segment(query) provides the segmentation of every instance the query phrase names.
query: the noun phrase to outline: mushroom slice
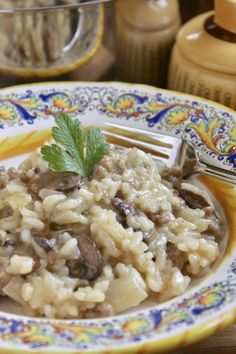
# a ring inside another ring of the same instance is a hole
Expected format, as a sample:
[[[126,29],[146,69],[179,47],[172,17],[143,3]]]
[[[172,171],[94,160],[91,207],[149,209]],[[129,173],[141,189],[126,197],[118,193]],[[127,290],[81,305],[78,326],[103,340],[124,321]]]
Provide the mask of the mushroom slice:
[[[14,212],[13,213],[13,209],[9,206],[5,206],[1,211],[0,209],[0,219],[8,218],[8,217],[12,216]]]
[[[48,171],[46,172],[41,174],[36,178],[31,181],[28,185],[28,187],[29,191],[35,194],[38,194],[41,189],[45,188],[54,190],[58,191],[67,192],[75,189],[80,187],[82,184],[82,177],[74,173],[68,172],[58,172]]]
[[[215,238],[217,238],[222,235],[222,229],[221,224],[217,216],[216,215],[213,207],[207,206],[209,207],[206,207],[202,210],[205,212],[205,216],[208,220],[212,221],[211,222],[208,227],[208,228],[205,233],[205,234],[209,236],[210,235],[214,237]]]
[[[53,250],[53,249],[52,245],[51,245],[49,240],[43,235],[42,235],[33,229],[31,230],[31,234],[37,244],[47,253],[48,253]]]
[[[156,225],[161,226],[169,222],[173,221],[175,217],[174,216],[170,211],[161,211],[163,212],[150,213],[152,212],[148,213],[148,215],[149,219],[153,221]]]
[[[6,235],[4,240],[3,247],[15,247],[17,244],[17,239],[16,234],[12,233]]]
[[[170,168],[163,169],[161,172],[161,177],[168,182],[176,189],[177,189],[180,187],[182,180],[182,170],[179,165],[175,165]]]
[[[198,209],[196,208],[202,209],[206,207],[212,206],[212,203],[206,191],[202,190],[201,190],[197,187],[187,183],[182,183],[181,187],[178,192],[179,196],[183,199],[188,206],[193,209]]]
[[[112,204],[116,211],[122,219],[125,219],[128,215],[133,214],[131,215],[135,215],[137,214],[137,210],[132,206],[122,199],[117,197],[112,200]]]
[[[94,280],[101,274],[102,270],[102,258],[100,252],[97,247],[94,241],[88,237],[84,235],[76,233],[72,231],[68,231],[72,237],[76,238],[78,247],[80,252],[80,255],[78,259],[72,259],[66,261],[66,265],[69,270],[69,275],[72,277],[77,277],[81,279],[85,279],[90,281]]]

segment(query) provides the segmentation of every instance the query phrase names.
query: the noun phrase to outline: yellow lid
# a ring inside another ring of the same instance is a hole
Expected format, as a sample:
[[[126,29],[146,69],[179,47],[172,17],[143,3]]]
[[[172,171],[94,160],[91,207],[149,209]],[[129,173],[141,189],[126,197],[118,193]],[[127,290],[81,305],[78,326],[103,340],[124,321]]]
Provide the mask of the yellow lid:
[[[236,0],[215,0],[215,23],[219,26],[231,32],[236,33]]]
[[[177,44],[183,56],[189,59],[191,62],[208,69],[220,72],[236,75],[236,43],[220,39],[207,32],[204,27],[206,20],[215,13],[211,11],[196,17],[185,24],[180,30],[177,36]],[[235,16],[235,12],[228,15],[228,19]],[[230,1],[223,0],[219,0],[219,3],[225,3]],[[230,0],[235,3],[236,0]],[[230,19],[228,23],[231,23]],[[234,11],[236,8],[233,7]]]
[[[131,0],[120,0],[116,2],[116,11],[117,15],[122,17],[129,25],[137,29],[142,30],[154,30],[163,29],[167,27],[176,21],[179,21],[179,9],[177,0]]]

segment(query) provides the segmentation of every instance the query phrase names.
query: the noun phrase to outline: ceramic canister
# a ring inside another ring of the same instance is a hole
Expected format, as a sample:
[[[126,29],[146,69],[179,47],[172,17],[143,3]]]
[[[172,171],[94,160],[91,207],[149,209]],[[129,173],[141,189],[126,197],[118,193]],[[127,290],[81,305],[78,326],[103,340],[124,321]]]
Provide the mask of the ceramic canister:
[[[165,85],[169,57],[176,33],[180,26],[180,20],[179,9],[177,0],[118,0],[116,3],[116,19],[117,67],[118,79],[124,81],[152,84],[161,87]]]
[[[169,68],[168,81],[168,88],[174,90],[188,93],[204,97],[215,101],[236,109],[236,0],[215,0],[215,12],[208,12],[192,19],[181,28],[177,36],[176,43],[173,50]]]

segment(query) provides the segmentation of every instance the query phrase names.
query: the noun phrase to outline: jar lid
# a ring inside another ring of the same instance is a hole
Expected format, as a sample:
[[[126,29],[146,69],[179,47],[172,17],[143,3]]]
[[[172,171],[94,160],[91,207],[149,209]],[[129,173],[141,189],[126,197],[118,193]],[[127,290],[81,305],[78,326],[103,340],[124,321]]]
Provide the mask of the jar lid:
[[[215,0],[215,24],[226,30],[232,32],[236,34],[236,0]]]
[[[179,31],[177,37],[177,44],[183,56],[184,56],[197,65],[214,71],[236,75],[236,44],[232,39],[235,37],[230,37],[228,41],[224,37],[224,39],[219,36],[215,36],[213,32],[207,30],[206,26],[209,26],[209,19],[211,18],[214,26],[214,12],[211,11],[198,16],[186,23]],[[224,31],[231,35],[235,34],[226,30]]]
[[[127,24],[139,30],[153,30],[164,29],[175,22],[179,20],[179,9],[177,0],[138,0],[120,0],[116,2],[116,11],[117,15],[123,18]]]

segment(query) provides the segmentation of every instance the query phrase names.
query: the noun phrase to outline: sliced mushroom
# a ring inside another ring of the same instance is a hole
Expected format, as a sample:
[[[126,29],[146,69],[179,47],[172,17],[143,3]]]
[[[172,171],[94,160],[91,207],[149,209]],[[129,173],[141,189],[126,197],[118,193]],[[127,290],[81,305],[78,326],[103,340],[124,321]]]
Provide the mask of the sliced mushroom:
[[[112,204],[116,211],[122,219],[125,219],[128,215],[133,214],[131,215],[135,215],[137,214],[137,210],[132,206],[122,199],[117,197],[112,200]]]
[[[18,246],[18,242],[19,236],[20,234],[16,232],[15,233],[11,232],[13,233],[7,233],[4,238],[4,241],[2,245],[5,248],[10,246],[12,247],[16,247]]]
[[[198,188],[192,185],[185,183],[184,182],[178,192],[179,196],[183,199],[188,206],[193,209],[198,209],[196,208],[202,209],[206,207],[212,206],[212,204],[209,197],[205,191],[202,191]]]
[[[158,233],[156,229],[151,230],[153,231],[148,232],[144,232],[143,235],[143,240],[148,246],[149,251],[154,252],[157,247],[157,242],[158,244],[159,237]]]
[[[161,226],[169,222],[173,221],[175,217],[174,216],[170,211],[162,211],[164,212],[150,213],[149,212],[148,216],[156,225]]]
[[[215,238],[219,237],[222,233],[222,230],[221,225],[216,215],[215,216],[214,208],[210,206],[206,207],[202,210],[205,212],[205,217],[209,220],[211,221],[205,233],[206,235],[211,236]]]
[[[16,242],[14,238],[10,237],[6,237],[5,241],[3,245],[3,247],[14,247],[16,244]]]
[[[36,231],[35,230],[31,230],[31,234],[37,244],[47,253],[48,253],[53,250],[53,249],[52,245],[51,245],[49,240],[43,235],[42,235]]]
[[[0,209],[0,219],[8,218],[8,217],[12,216],[14,212],[13,213],[13,209],[9,206],[5,206],[1,211]]]
[[[68,172],[58,172],[48,171],[46,172],[41,174],[34,179],[28,185],[28,187],[29,191],[35,194],[38,194],[40,190],[44,188],[51,189],[58,191],[66,192],[71,191],[75,189],[80,187],[82,184],[82,177],[74,173]]]
[[[147,232],[143,232],[143,241],[147,244],[151,243],[156,238],[156,234],[152,231],[154,230]]]
[[[174,165],[173,167],[166,169],[165,168],[162,172],[161,170],[161,177],[165,180],[170,183],[170,185],[177,189],[179,189],[181,185],[182,179],[182,170],[179,165]]]
[[[19,178],[19,173],[15,168],[11,167],[7,170],[8,178],[9,176],[9,181],[10,181],[17,178],[18,176]]]
[[[72,231],[68,231],[72,237],[76,238],[78,247],[80,252],[80,257],[77,259],[66,260],[66,264],[69,270],[69,276],[91,281],[96,279],[100,275],[102,271],[102,260],[100,252],[97,247],[94,241],[88,237],[84,235],[80,234],[76,234],[76,233]]]
[[[33,270],[36,270],[40,265],[40,261],[38,256],[35,252],[32,246],[33,245],[26,245],[22,240],[19,232],[12,232],[6,234],[2,243],[2,247],[0,247],[0,256],[4,257],[9,260],[13,255],[24,256],[28,256],[32,258],[34,262],[33,265]]]
[[[5,167],[1,166],[0,167],[0,189],[4,188],[10,181],[18,177],[19,174],[18,173],[16,170],[17,169],[12,168],[6,169]]]

